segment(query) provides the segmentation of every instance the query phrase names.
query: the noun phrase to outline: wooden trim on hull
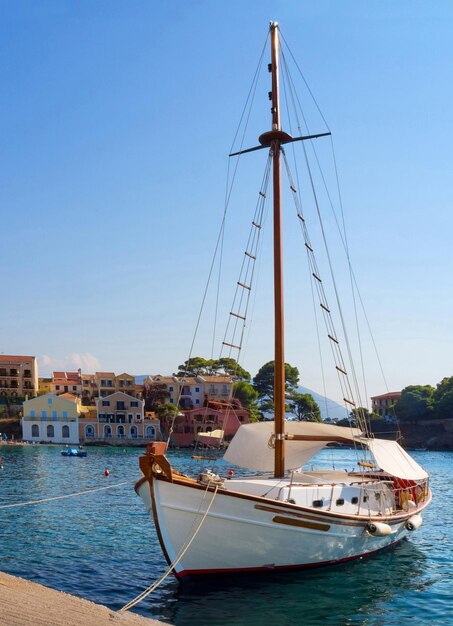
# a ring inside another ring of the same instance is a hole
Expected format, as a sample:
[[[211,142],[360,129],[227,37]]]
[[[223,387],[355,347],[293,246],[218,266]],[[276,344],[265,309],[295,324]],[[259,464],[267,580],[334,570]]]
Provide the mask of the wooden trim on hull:
[[[256,502],[261,506],[256,505],[256,508],[269,507],[276,507],[271,511],[277,513],[299,515],[315,521],[325,522],[330,524],[351,525],[361,525],[365,526],[368,522],[383,522],[391,524],[401,523],[405,521],[415,514],[419,513],[428,506],[431,500],[431,491],[428,489],[428,495],[416,508],[393,515],[376,515],[372,516],[351,514],[347,515],[334,512],[317,510],[316,512],[307,507],[303,507],[284,502],[274,502],[270,503],[269,499],[257,496],[225,490],[219,487],[217,495],[238,498]],[[172,481],[168,481],[165,477],[153,475],[153,480],[161,480],[165,482],[171,482],[176,485],[200,490],[213,492],[215,488],[200,484],[193,479],[186,477],[183,478],[173,475]],[[143,482],[147,480],[145,476],[136,483],[136,491]]]
[[[207,569],[199,570],[186,570],[179,572],[173,572],[177,579],[182,582],[187,582],[193,578],[197,578],[209,575],[223,575],[272,572],[277,571],[294,571],[308,569],[314,569],[320,567],[326,567],[344,563],[365,557],[370,557],[380,552],[394,547],[404,539],[403,537],[390,545],[362,554],[336,560],[332,560],[323,562],[310,563],[293,565],[275,566],[267,566],[248,568]]]

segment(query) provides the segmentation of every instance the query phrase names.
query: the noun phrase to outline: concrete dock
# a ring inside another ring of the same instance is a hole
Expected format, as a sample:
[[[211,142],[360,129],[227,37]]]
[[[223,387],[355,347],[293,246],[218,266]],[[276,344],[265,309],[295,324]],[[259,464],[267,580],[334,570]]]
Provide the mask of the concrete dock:
[[[57,591],[29,581],[0,572],[0,626],[7,626],[169,626],[162,622],[144,617],[132,612],[118,613],[104,606]]]

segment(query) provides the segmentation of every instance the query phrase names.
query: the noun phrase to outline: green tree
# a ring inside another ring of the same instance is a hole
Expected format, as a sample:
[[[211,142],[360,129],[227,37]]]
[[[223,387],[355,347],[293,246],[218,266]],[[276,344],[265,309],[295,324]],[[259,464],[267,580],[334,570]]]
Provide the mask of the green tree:
[[[253,386],[258,392],[260,411],[271,411],[274,406],[274,376],[275,366],[274,361],[270,361],[262,366],[253,380]],[[285,362],[285,391],[288,398],[295,391],[299,380],[299,372],[297,368]]]
[[[179,377],[186,375],[192,376],[203,375],[227,374],[239,380],[249,381],[251,377],[249,372],[240,366],[234,358],[224,357],[217,360],[213,359],[205,359],[201,357],[192,357],[179,366],[176,375]]]
[[[213,367],[216,372],[223,372],[241,381],[250,381],[251,377],[250,373],[240,366],[235,359],[231,358],[223,357],[213,362]]]
[[[322,422],[322,419],[319,407],[311,394],[304,394],[297,392],[292,392],[289,398],[289,411],[294,414],[299,421],[305,421]]]
[[[443,394],[439,400],[435,403],[434,408],[434,413],[435,417],[445,419],[453,418],[453,389]]]
[[[398,418],[403,421],[418,421],[424,419],[428,419],[433,416],[434,392],[434,388],[428,385],[424,386],[409,386],[402,390],[401,396],[395,406],[395,411]]]
[[[249,417],[252,422],[258,421],[261,417],[257,403],[258,393],[256,389],[249,383],[245,381],[238,381],[233,386],[233,397],[238,399],[241,403],[243,407],[249,411]]]
[[[182,376],[186,375],[190,376],[205,375],[209,375],[213,373],[213,360],[205,359],[201,357],[192,357],[184,362],[184,363],[178,366],[178,371],[175,376]]]
[[[145,381],[143,391],[143,398],[145,401],[145,410],[150,411],[156,411],[157,407],[166,403],[170,396],[166,383],[150,382]]]

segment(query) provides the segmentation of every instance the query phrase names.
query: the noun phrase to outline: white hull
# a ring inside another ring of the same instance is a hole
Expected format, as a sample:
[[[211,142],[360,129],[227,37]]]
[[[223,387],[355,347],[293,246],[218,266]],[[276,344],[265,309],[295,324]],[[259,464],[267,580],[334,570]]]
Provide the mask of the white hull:
[[[211,486],[210,491],[201,485],[191,485],[154,478],[150,481],[142,479],[137,486],[137,491],[144,501],[148,511],[153,515],[163,550],[168,562],[173,563],[188,544],[212,501],[212,505],[192,543],[173,569],[178,578],[200,574],[310,567],[336,563],[366,555],[387,547],[399,541],[409,533],[405,525],[410,514],[402,512],[398,515],[373,518],[354,515],[342,515],[294,506],[271,499],[236,493],[226,493],[222,488],[215,494]],[[383,521],[391,527],[391,533],[385,536],[369,535],[366,525],[372,520]],[[427,505],[427,501],[417,509],[417,513]]]

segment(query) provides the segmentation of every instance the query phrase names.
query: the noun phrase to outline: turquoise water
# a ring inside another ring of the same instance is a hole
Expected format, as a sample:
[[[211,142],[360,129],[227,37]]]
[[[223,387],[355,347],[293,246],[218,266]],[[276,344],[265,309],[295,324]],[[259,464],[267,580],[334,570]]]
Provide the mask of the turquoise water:
[[[132,487],[138,476],[138,457],[141,452],[133,449],[89,448],[87,458],[65,458],[60,455],[61,448],[48,446],[2,447],[0,453],[5,463],[0,473],[0,505],[52,497],[125,482],[122,486],[81,496],[24,507],[0,509],[0,570],[119,609],[163,574],[166,568],[153,525]],[[453,625],[453,506],[452,501],[453,453],[415,452],[414,457],[430,472],[434,496],[433,503],[424,513],[425,522],[419,531],[393,549],[371,557],[334,567],[282,574],[273,573],[250,577],[238,576],[180,586],[171,575],[157,591],[134,609],[142,614],[183,626],[226,625],[231,626],[278,625],[393,626],[397,624],[426,625]],[[171,459],[178,468],[187,469],[192,462],[188,453],[174,452]],[[341,459],[336,467],[353,468],[353,451],[340,450]],[[324,450],[317,465],[329,466],[331,453]],[[104,476],[106,466],[111,474]]]

